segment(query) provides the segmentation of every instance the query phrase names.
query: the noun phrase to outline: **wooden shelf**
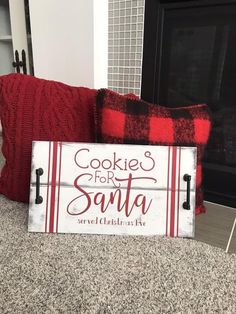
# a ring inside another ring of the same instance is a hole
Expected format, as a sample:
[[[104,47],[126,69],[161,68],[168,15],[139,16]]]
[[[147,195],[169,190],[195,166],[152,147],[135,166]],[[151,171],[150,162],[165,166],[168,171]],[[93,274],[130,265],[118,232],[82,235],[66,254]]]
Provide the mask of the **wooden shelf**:
[[[3,35],[5,36],[0,36],[0,41],[3,42],[11,42],[12,40],[12,36],[10,35]]]

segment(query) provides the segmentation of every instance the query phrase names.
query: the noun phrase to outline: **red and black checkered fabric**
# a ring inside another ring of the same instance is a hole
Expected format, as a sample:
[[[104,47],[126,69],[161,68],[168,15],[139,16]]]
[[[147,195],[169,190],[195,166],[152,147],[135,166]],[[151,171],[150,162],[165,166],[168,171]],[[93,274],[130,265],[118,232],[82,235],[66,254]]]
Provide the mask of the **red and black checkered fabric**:
[[[118,94],[109,90],[103,89],[98,91],[96,103],[96,124],[97,142],[104,143],[146,144],[155,145],[192,146],[197,146],[197,163],[196,186],[196,213],[205,212],[205,208],[203,204],[202,183],[202,169],[201,162],[205,146],[208,140],[211,126],[210,113],[207,105],[192,105],[187,107],[173,108],[168,108],[158,105],[150,104],[141,100],[133,99]]]

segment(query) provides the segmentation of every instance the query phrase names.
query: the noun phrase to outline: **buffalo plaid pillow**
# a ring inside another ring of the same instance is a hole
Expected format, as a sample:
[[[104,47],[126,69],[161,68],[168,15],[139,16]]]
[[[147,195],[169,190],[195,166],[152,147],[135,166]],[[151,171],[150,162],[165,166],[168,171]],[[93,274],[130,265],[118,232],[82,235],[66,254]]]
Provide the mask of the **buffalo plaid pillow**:
[[[203,202],[203,197],[201,184],[202,182],[202,170],[201,161],[203,156],[204,148],[207,142],[209,136],[211,125],[209,110],[207,105],[194,105],[186,107],[174,108],[168,108],[157,105],[153,105],[138,99],[123,96],[109,90],[103,89],[98,91],[96,103],[96,108],[95,121],[96,125],[97,141],[103,143],[149,144],[152,145],[166,145],[193,146],[197,146],[197,162],[196,185],[196,214],[206,211]]]

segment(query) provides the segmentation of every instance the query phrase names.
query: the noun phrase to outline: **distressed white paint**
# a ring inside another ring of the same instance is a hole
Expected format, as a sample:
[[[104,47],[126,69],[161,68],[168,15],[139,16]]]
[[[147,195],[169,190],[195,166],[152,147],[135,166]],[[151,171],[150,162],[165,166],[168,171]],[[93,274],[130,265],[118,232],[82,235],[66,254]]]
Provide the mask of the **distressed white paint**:
[[[185,237],[194,237],[194,222],[196,161],[196,148],[159,146],[71,143],[33,142],[33,149],[29,217],[29,231],[36,232],[81,233],[108,234],[151,235],[167,235]],[[104,212],[101,212],[101,206],[97,204],[103,194],[106,205],[111,194],[115,192],[121,195],[121,203],[130,204],[118,211],[117,194],[114,202],[109,204]],[[191,210],[184,210],[182,205],[186,198],[186,182],[182,179],[185,173],[191,175],[191,190],[190,194],[191,204]],[[36,177],[35,170],[39,168],[43,168],[44,172],[40,179],[40,194],[43,198],[43,204],[35,204],[36,189],[35,184]],[[127,197],[128,175],[132,175],[130,198]],[[144,213],[139,205],[145,199],[146,203]],[[138,200],[132,210],[134,199]],[[150,206],[147,211],[149,202]]]

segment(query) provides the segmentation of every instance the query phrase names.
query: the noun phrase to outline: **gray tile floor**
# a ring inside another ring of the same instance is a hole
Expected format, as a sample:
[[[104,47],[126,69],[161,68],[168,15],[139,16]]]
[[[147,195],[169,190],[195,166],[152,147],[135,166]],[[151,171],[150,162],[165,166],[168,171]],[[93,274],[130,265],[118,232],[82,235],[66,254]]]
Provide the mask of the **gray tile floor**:
[[[225,250],[227,246],[230,235],[232,228],[236,215],[236,209],[234,208],[227,207],[216,204],[205,202],[207,208],[207,212],[205,214],[201,214],[196,217],[195,238],[197,240],[214,246],[219,247]],[[236,228],[235,228],[229,248],[228,253],[236,253]]]

